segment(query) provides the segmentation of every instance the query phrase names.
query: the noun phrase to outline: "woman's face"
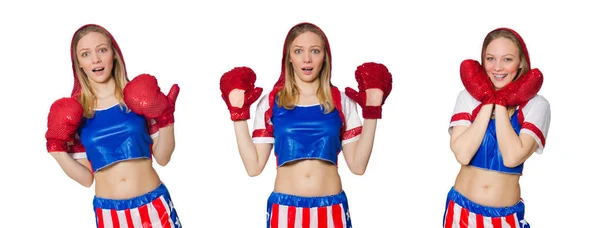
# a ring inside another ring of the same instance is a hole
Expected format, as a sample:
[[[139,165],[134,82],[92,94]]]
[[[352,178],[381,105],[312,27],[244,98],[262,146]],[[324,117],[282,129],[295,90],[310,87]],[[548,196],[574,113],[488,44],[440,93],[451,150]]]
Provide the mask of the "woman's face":
[[[322,38],[317,34],[313,32],[305,32],[294,39],[290,47],[289,54],[295,76],[298,79],[305,82],[312,82],[320,76],[321,69],[323,65],[325,57],[324,43]]]
[[[96,32],[90,32],[79,40],[76,47],[76,53],[79,66],[87,76],[91,83],[104,83],[110,79],[115,57],[114,53],[112,49],[110,40],[103,34]]]
[[[503,37],[499,37],[489,43],[485,51],[484,67],[486,72],[496,89],[500,89],[502,88],[514,80],[518,73],[521,60],[520,59],[518,46],[511,40]]]

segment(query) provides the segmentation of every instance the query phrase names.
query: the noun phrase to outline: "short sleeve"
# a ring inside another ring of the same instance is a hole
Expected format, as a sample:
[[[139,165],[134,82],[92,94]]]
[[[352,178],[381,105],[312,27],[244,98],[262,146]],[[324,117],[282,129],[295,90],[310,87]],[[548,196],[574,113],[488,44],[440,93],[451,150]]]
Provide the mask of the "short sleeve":
[[[257,105],[256,109],[253,129],[252,134],[252,139],[254,143],[268,143],[273,144],[275,140],[272,132],[267,131],[266,124],[271,124],[270,120],[266,121],[265,118],[265,112],[270,108],[269,101],[269,94],[262,96]]]
[[[543,97],[539,95],[531,99],[523,108],[523,113],[524,119],[520,133],[521,134],[527,134],[533,137],[538,144],[538,148],[535,152],[539,154],[542,154],[546,142],[546,138],[548,133],[551,119],[551,112],[549,102]]]
[[[358,111],[356,103],[345,95],[345,93],[341,92],[342,111],[344,115],[346,126],[345,130],[342,134],[342,145],[356,141],[359,139],[362,132],[362,123]]]
[[[78,134],[76,134],[75,137],[74,141],[66,143],[68,144],[69,149],[67,152],[72,158],[76,160],[79,159],[85,159],[87,158],[86,151],[85,147],[84,147],[79,138]]]
[[[153,119],[149,119],[149,127],[150,137],[153,139],[159,136],[159,132],[160,128],[156,125],[156,121]]]
[[[458,95],[448,129],[449,133],[451,133],[452,127],[457,126],[470,126],[473,120],[472,113],[473,111],[480,102],[475,99],[465,90],[463,90]]]

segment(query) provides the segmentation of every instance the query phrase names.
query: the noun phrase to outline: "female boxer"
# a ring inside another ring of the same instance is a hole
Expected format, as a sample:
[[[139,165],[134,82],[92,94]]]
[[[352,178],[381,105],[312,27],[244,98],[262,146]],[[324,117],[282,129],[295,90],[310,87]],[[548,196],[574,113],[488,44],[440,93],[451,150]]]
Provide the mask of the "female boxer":
[[[351,227],[351,222],[347,199],[343,190],[337,167],[340,149],[352,173],[361,175],[365,172],[370,156],[373,144],[377,121],[381,116],[381,106],[391,91],[392,85],[391,75],[383,64],[367,63],[357,68],[356,75],[359,85],[359,93],[347,87],[344,94],[330,83],[331,73],[331,55],[329,42],[321,29],[311,23],[301,23],[292,28],[285,39],[280,77],[271,92],[260,100],[257,107],[252,136],[250,134],[246,120],[250,118],[249,107],[258,99],[262,92],[262,88],[254,86],[256,77],[250,68],[241,67],[224,74],[221,80],[222,95],[229,109],[234,125],[239,151],[248,175],[255,176],[262,172],[273,148],[277,164],[277,174],[274,190],[268,199],[267,208],[267,227]],[[363,109],[364,126],[362,126],[356,107],[357,102]]]
[[[541,154],[545,145],[545,140],[548,133],[551,116],[549,102],[542,96],[537,94],[541,87],[543,79],[542,74],[538,69],[530,69],[531,65],[527,48],[519,34],[509,28],[500,28],[489,32],[484,41],[481,55],[482,67],[476,60],[464,60],[459,71],[466,90],[459,93],[449,128],[451,139],[450,146],[458,162],[462,165],[453,187],[448,194],[443,224],[445,228],[462,227],[530,227],[524,217],[525,207],[520,195],[519,180],[523,170],[523,163],[535,152]]]
[[[168,163],[174,150],[175,142],[173,129],[175,104],[179,90],[178,86],[174,85],[167,97],[161,92],[154,77],[146,74],[135,77],[131,82],[128,79],[123,56],[117,43],[111,34],[101,26],[90,24],[78,29],[74,34],[71,45],[71,54],[74,77],[74,86],[70,97],[57,100],[52,104],[48,118],[48,129],[46,133],[47,149],[68,176],[82,185],[90,188],[95,179],[95,196],[93,202],[97,227],[181,227],[168,190],[152,166],[152,156],[161,167]]]

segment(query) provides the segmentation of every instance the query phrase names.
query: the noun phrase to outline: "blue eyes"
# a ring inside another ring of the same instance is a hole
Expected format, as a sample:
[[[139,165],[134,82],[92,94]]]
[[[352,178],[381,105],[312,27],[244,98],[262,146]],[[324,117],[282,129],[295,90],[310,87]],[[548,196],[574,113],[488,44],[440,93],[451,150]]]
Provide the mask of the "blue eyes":
[[[503,60],[509,62],[514,60],[511,58],[504,58]],[[495,59],[492,57],[487,57],[486,60],[488,61],[492,61]]]
[[[101,53],[107,52],[108,50],[108,48],[107,48],[103,47],[105,48],[100,48],[98,51]],[[89,56],[89,52],[83,52],[85,53],[81,53],[82,58],[83,57],[85,57]]]
[[[317,54],[321,53],[321,51],[317,49],[313,49],[311,50],[312,54]],[[295,49],[294,52],[296,54],[301,54],[302,52],[302,50],[300,49]]]

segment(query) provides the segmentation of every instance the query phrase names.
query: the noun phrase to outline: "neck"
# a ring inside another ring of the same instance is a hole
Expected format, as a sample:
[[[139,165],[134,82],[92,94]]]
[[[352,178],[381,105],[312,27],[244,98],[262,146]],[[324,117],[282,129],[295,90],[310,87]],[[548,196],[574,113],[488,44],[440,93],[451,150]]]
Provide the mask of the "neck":
[[[114,95],[114,93],[116,85],[114,78],[110,77],[108,81],[101,83],[90,82],[93,91],[96,98],[105,98]]]
[[[309,82],[306,82],[301,80],[297,77],[295,77],[295,81],[297,86],[299,90],[299,94],[304,96],[315,95],[316,95],[318,90],[320,81],[318,78],[313,81]]]

